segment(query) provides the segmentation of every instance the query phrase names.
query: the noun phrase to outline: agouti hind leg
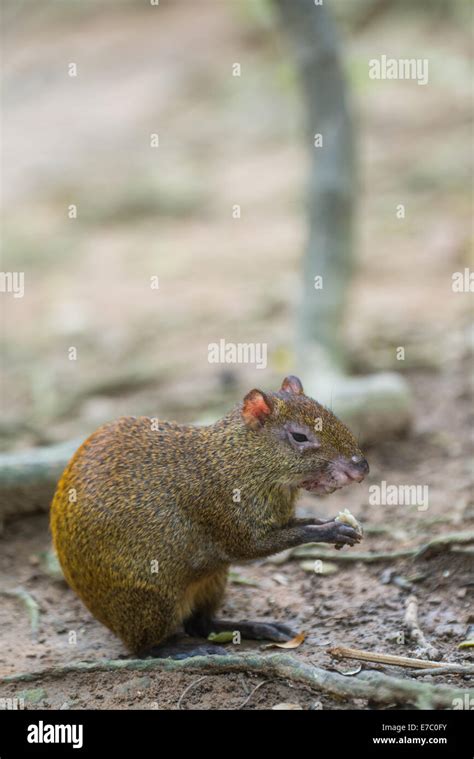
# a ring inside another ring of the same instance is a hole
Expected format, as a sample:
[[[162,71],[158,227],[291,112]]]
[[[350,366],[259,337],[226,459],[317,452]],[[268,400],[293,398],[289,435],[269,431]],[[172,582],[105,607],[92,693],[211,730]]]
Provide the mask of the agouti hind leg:
[[[238,621],[215,619],[214,614],[223,601],[227,579],[227,567],[216,573],[204,583],[194,597],[193,612],[184,622],[184,630],[189,636],[207,638],[210,633],[215,633],[231,631],[238,631],[243,639],[264,640],[282,642],[291,639],[296,634],[286,625],[274,621],[260,622],[245,620]]]
[[[187,586],[182,595],[177,597],[175,613],[178,619],[183,622],[186,630],[186,618],[195,614],[198,609],[207,616],[212,614],[221,603],[224,595],[227,578],[227,566],[206,577],[196,581]],[[167,634],[166,639],[162,639],[156,644],[146,646],[140,653],[141,659],[146,657],[182,659],[196,656],[209,655],[225,655],[229,652],[223,647],[210,643],[197,643],[192,641],[180,639],[179,636]]]

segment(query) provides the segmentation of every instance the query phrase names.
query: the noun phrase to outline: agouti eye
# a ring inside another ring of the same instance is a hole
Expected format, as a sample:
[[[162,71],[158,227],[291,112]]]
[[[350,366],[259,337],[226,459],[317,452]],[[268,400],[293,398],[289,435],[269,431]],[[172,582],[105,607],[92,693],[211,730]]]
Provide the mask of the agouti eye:
[[[308,437],[304,434],[302,433],[292,432],[291,434],[293,439],[297,442],[301,443],[306,442],[308,441]]]

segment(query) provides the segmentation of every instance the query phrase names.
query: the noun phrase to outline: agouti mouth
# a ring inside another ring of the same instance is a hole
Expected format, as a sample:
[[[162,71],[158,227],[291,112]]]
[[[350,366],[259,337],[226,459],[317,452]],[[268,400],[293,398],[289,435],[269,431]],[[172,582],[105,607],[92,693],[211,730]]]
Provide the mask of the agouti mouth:
[[[354,481],[348,477],[338,477],[336,481],[332,478],[329,480],[325,479],[323,475],[318,477],[308,478],[300,483],[299,487],[319,495],[325,495],[330,494],[341,488],[345,487]]]
[[[316,480],[304,480],[299,486],[307,491],[315,493],[319,495],[324,495],[332,493],[339,488],[334,485],[324,484],[326,483]]]
[[[300,482],[299,487],[319,495],[325,495],[333,492],[354,482],[362,482],[369,470],[368,462],[361,456],[355,456],[350,460],[343,457],[339,457],[330,463],[329,467],[325,470],[306,477]]]

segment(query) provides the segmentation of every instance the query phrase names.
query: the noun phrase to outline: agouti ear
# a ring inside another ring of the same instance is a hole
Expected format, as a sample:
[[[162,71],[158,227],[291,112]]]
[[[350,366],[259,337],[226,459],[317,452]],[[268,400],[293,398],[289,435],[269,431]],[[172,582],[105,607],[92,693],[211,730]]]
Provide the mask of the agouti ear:
[[[242,416],[245,423],[250,429],[257,429],[263,425],[272,412],[272,402],[263,392],[257,389],[253,389],[243,398]]]
[[[284,379],[281,386],[281,390],[299,395],[300,394],[304,394],[303,386],[299,378],[295,376],[291,375]]]

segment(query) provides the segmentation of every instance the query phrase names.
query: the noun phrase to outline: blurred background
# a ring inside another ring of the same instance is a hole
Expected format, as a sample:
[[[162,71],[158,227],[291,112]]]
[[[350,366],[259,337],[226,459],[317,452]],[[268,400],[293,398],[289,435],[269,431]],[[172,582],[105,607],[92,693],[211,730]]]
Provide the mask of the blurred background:
[[[161,0],[158,8],[139,0],[72,2],[6,0],[4,4],[4,57],[3,270],[25,272],[25,297],[4,297],[4,383],[6,402],[0,423],[3,451],[52,443],[87,434],[102,422],[121,414],[145,414],[186,421],[222,412],[256,384],[272,389],[293,368],[302,261],[307,232],[305,196],[310,163],[304,139],[304,108],[293,57],[271,0]],[[338,33],[355,129],[358,180],[356,196],[356,269],[344,326],[350,370],[358,374],[386,368],[405,372],[425,397],[424,381],[465,349],[469,294],[452,293],[451,275],[469,265],[468,250],[472,241],[471,15],[468,1],[336,0],[329,5]],[[263,372],[249,366],[208,364],[208,344],[222,338],[230,342],[268,342],[269,368]],[[368,60],[381,56],[429,58],[429,86],[410,81],[374,81],[368,77]],[[397,362],[396,346],[405,346],[406,360]],[[396,206],[404,203],[406,218],[397,219]],[[159,148],[149,147],[152,133],[159,134]],[[241,77],[232,76],[233,62],[241,63]],[[71,61],[78,65],[77,77],[67,75]],[[233,218],[233,205],[241,206],[241,219]],[[77,219],[68,217],[71,204],[77,205]],[[69,347],[77,348],[77,360],[69,360]],[[159,277],[159,290],[150,287],[151,277]]]

